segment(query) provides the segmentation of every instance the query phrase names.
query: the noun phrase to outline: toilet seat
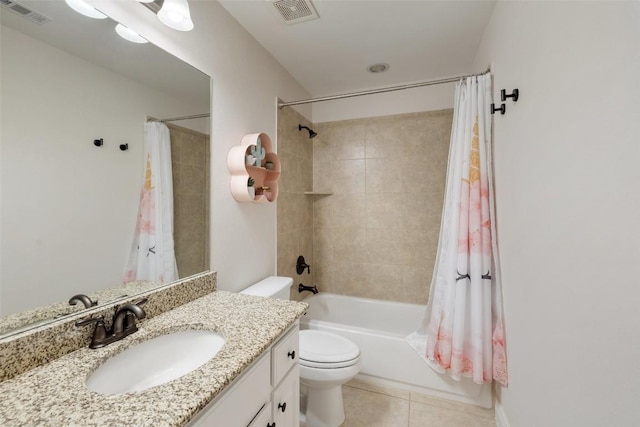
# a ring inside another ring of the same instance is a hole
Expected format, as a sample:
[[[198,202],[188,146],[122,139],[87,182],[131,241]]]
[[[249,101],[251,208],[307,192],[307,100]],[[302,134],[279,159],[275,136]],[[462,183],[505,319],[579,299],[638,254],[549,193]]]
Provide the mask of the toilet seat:
[[[334,369],[347,367],[355,365],[360,360],[360,351],[357,345],[348,339],[336,334],[330,332],[317,330],[301,330],[299,334],[300,343],[299,347],[300,351],[299,361],[300,365],[318,369]]]

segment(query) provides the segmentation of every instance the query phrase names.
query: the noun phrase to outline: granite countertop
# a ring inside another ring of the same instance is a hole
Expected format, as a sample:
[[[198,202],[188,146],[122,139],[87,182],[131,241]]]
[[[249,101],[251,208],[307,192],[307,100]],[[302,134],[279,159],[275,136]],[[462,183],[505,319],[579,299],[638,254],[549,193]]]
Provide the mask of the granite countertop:
[[[138,322],[139,330],[125,339],[98,350],[83,348],[0,384],[0,425],[5,426],[155,426],[181,426],[193,417],[227,386],[304,313],[308,306],[304,303],[264,298],[221,291],[217,291],[153,318]],[[116,395],[103,395],[90,391],[85,384],[86,377],[100,366],[105,360],[132,345],[160,335],[186,329],[214,330],[226,338],[225,345],[215,357],[198,369],[174,381],[139,392]]]

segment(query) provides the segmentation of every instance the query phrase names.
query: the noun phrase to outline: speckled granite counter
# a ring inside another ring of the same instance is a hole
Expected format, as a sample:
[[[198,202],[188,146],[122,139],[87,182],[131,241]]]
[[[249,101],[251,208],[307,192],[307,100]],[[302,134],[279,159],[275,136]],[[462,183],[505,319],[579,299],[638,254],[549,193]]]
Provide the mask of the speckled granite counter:
[[[307,304],[217,291],[151,319],[139,323],[139,331],[121,341],[97,350],[83,348],[0,384],[0,426],[182,426],[216,396],[305,312]],[[226,343],[217,355],[200,368],[174,381],[141,392],[106,396],[92,392],[85,387],[85,378],[108,358],[137,343],[166,333],[185,329],[203,329],[216,331],[225,337]]]

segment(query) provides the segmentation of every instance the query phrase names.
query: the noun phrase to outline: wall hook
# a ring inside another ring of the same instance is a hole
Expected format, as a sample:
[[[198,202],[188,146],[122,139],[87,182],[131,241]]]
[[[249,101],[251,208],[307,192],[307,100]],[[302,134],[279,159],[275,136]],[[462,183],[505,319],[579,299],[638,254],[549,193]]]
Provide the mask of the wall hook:
[[[519,98],[519,89],[514,89],[511,94],[507,94],[505,89],[501,89],[501,101],[503,101],[503,102],[507,100],[507,98],[512,98],[513,102],[517,102]]]
[[[506,105],[502,103],[500,108],[495,108],[495,104],[492,103],[491,106],[491,113],[492,115],[499,111],[503,116],[506,112]]]
[[[95,139],[93,142],[96,147],[99,147],[103,145],[103,143],[104,143],[102,138],[98,139]]]
[[[124,151],[128,150],[128,143],[124,144],[120,144],[119,146],[120,150]]]

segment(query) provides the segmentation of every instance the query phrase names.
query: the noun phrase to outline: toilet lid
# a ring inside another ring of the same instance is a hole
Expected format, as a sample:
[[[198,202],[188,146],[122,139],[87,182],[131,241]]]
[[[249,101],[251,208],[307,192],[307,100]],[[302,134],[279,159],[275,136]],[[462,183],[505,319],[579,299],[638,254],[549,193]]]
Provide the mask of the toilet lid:
[[[307,362],[322,364],[343,364],[340,362],[349,362],[359,357],[360,353],[359,347],[354,343],[348,339],[339,335],[329,332],[317,330],[301,330],[299,334],[300,346],[300,355],[299,359],[302,364],[309,365]]]

